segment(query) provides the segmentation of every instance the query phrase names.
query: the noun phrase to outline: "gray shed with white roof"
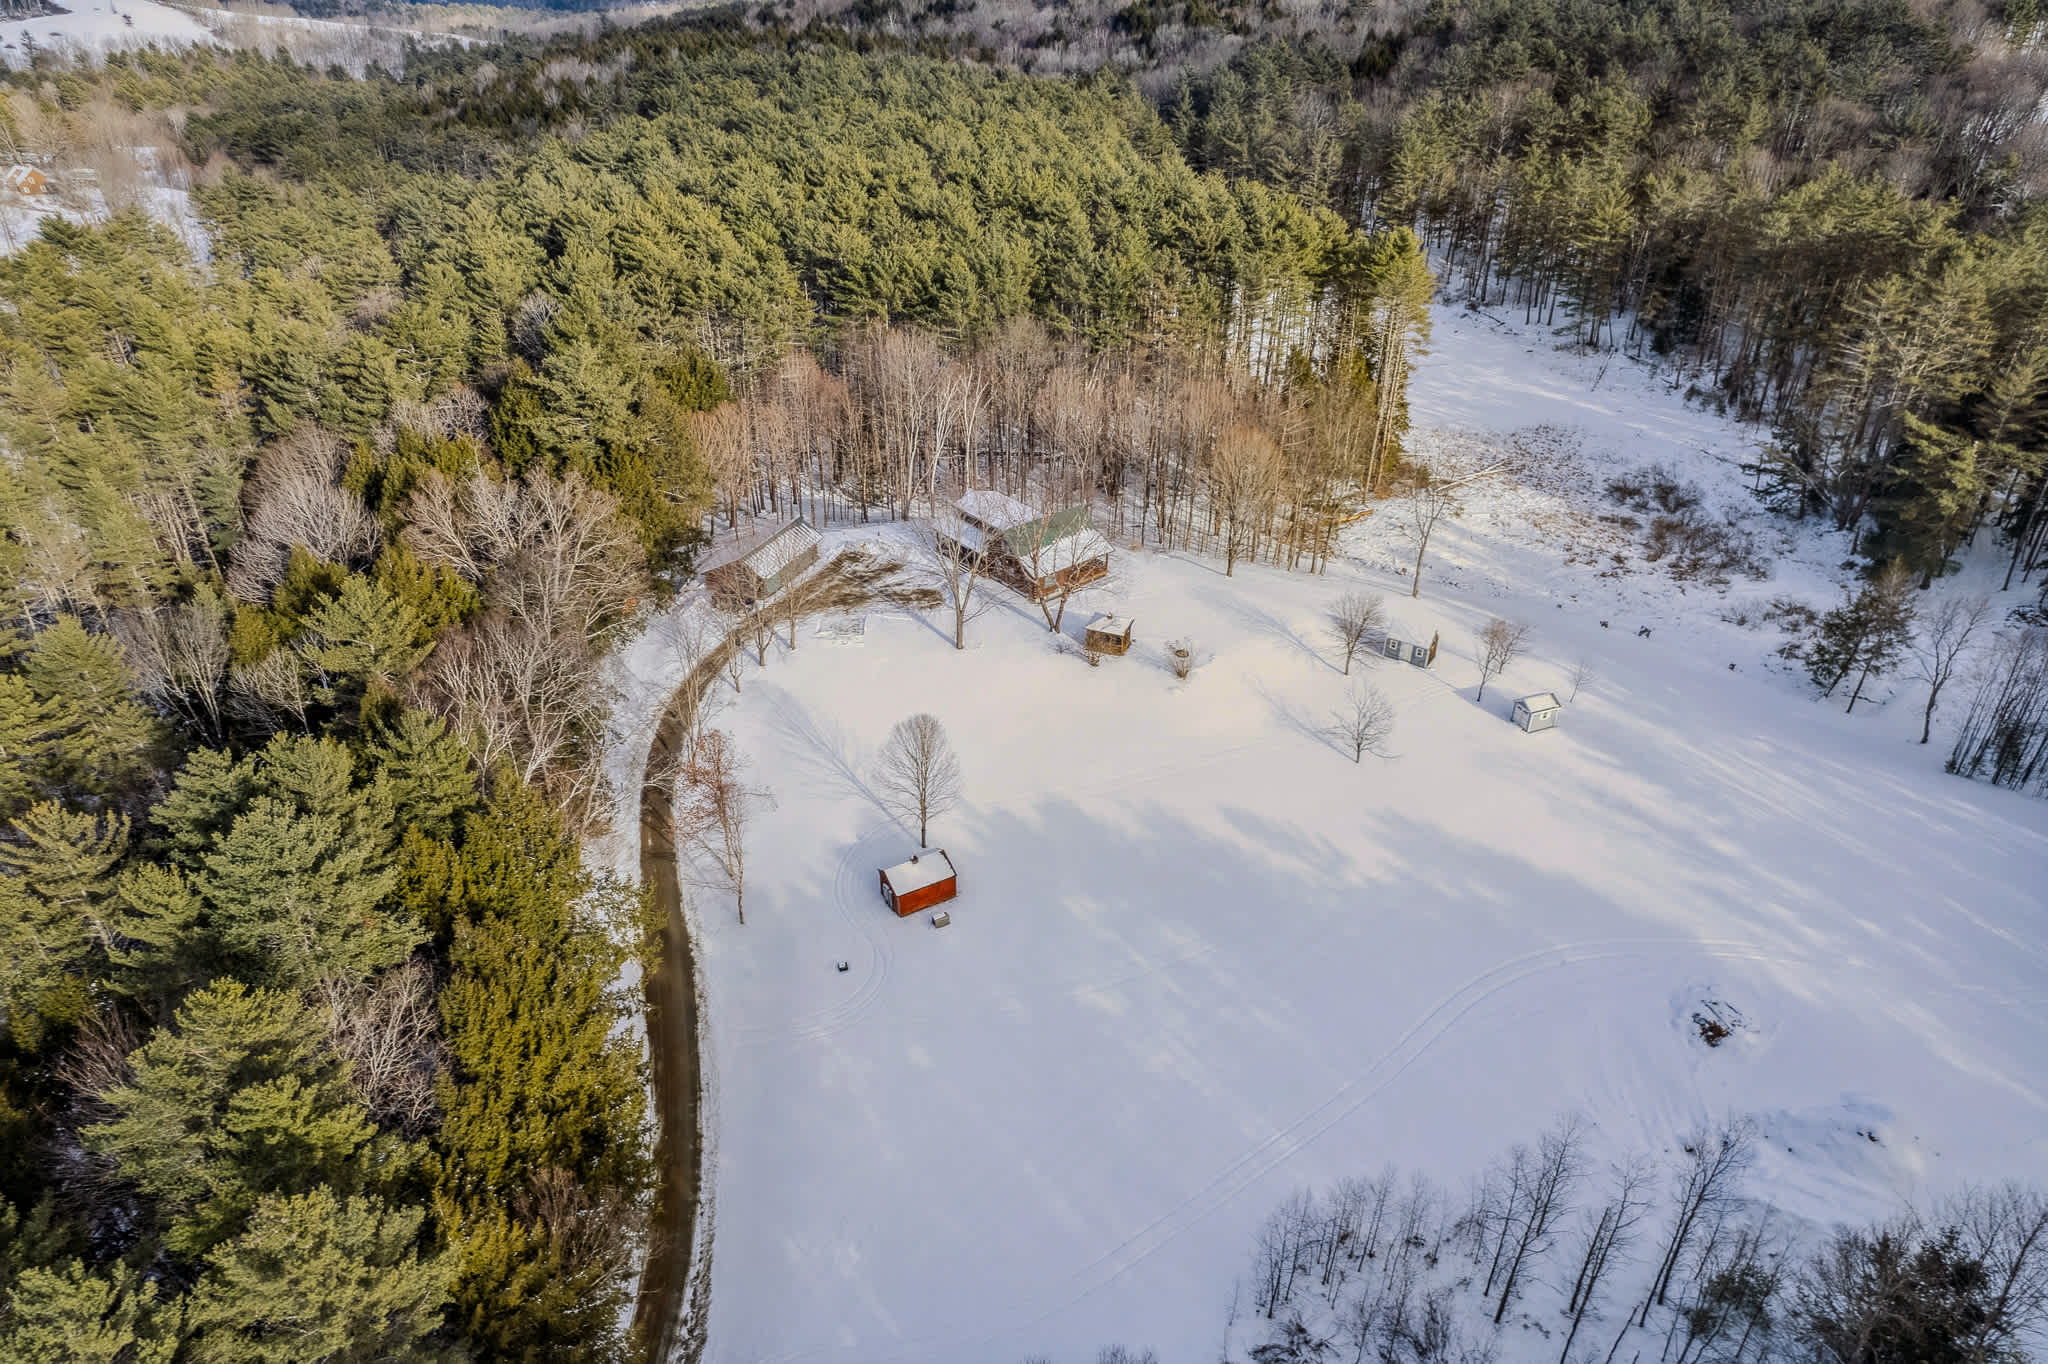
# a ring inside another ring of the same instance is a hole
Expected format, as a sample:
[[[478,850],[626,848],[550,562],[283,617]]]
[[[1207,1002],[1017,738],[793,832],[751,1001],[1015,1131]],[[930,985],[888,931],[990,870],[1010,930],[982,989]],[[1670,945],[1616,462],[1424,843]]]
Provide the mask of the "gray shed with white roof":
[[[1518,698],[1514,704],[1513,718],[1515,723],[1529,733],[1556,727],[1562,709],[1562,703],[1550,692],[1542,692]]]

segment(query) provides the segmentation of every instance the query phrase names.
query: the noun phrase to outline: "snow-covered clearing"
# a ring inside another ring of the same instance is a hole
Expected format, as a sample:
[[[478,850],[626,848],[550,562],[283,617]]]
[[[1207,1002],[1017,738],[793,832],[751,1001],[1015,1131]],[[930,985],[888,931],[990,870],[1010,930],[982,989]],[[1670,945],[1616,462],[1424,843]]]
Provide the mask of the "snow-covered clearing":
[[[27,66],[31,53],[38,49],[72,57],[94,56],[152,45],[161,48],[174,48],[212,41],[209,30],[188,12],[146,0],[76,0],[63,6],[67,13],[0,23],[0,60],[13,67]]]
[[[724,899],[696,895],[708,1005],[716,1217],[709,1359],[1086,1361],[1108,1341],[1155,1347],[1168,1364],[1216,1357],[1258,1221],[1291,1191],[1397,1163],[1454,1189],[1500,1151],[1575,1109],[1595,1122],[1595,1153],[1667,1152],[1688,1128],[1731,1112],[1757,1115],[1767,1140],[1748,1187],[1800,1219],[1865,1219],[1971,1180],[2048,1170],[2048,934],[2038,886],[2048,859],[2048,804],[1942,775],[1942,744],[1919,747],[1913,691],[1866,716],[1815,703],[1772,656],[1779,635],[1722,619],[1779,594],[1829,601],[1846,545],[1817,531],[1788,534],[1747,508],[1733,465],[1751,439],[1628,365],[1556,355],[1546,337],[1444,310],[1413,400],[1423,450],[1498,452],[1518,429],[1551,453],[1472,495],[1464,522],[1438,531],[1420,601],[1395,569],[1413,557],[1386,509],[1355,529],[1350,557],[1321,579],[1171,556],[1120,554],[1114,579],[1069,607],[1070,636],[1098,609],[1136,617],[1138,647],[1093,669],[1000,588],[959,653],[939,623],[879,610],[837,641],[806,628],[720,715],[775,801],[754,816],[744,928]],[[1772,581],[1685,589],[1623,546],[1594,548],[1609,473],[1663,461],[1754,527],[1776,564]],[[871,760],[893,722],[922,709],[944,720],[965,770],[966,802],[932,831],[960,869],[952,927],[893,917],[878,900],[875,874],[914,846],[871,795]],[[1397,635],[1444,642],[1434,670],[1369,660],[1355,669],[1399,704],[1391,757],[1354,766],[1323,733],[1346,690],[1320,626],[1330,600],[1360,586],[1385,592]],[[1475,703],[1474,631],[1496,612],[1534,624],[1533,650]],[[1598,670],[1555,732],[1525,735],[1506,720],[1516,694],[1557,688],[1581,656]],[[1747,1027],[1710,1051],[1689,1020],[1707,999],[1734,1006]],[[644,709],[674,671],[651,642],[629,659]],[[1184,684],[1162,664],[1168,638],[1192,638],[1203,663]],[[1507,1332],[1502,1358],[1554,1357],[1555,1344]]]

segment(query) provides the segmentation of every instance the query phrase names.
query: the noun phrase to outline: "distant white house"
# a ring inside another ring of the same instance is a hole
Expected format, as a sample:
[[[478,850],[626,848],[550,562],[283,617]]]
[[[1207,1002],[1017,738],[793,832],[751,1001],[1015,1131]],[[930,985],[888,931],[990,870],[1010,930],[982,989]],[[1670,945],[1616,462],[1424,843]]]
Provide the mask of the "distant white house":
[[[1562,709],[1562,703],[1550,692],[1542,692],[1518,698],[1514,704],[1513,718],[1515,723],[1526,731],[1534,732],[1555,727]]]

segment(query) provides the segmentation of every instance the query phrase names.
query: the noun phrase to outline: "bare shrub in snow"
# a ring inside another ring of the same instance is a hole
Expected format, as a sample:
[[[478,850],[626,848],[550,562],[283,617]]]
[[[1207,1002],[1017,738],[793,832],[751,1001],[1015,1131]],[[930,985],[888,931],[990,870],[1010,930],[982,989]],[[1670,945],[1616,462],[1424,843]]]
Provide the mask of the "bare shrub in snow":
[[[1606,491],[1614,500],[1639,512],[1660,512],[1668,516],[1681,516],[1696,509],[1701,504],[1702,494],[1696,485],[1682,482],[1667,465],[1651,465],[1614,478],[1606,484]]]
[[[941,721],[929,713],[918,713],[896,723],[882,749],[877,766],[876,787],[883,800],[897,815],[918,823],[920,847],[928,846],[928,827],[931,820],[953,809],[961,795],[961,771]]]
[[[1361,682],[1354,686],[1344,706],[1334,712],[1332,734],[1341,748],[1351,754],[1355,763],[1361,762],[1364,753],[1371,752],[1383,757],[1386,743],[1392,736],[1396,711],[1391,701],[1371,685]]]
[[[1575,662],[1568,675],[1570,687],[1567,702],[1574,702],[1580,690],[1598,679],[1597,671],[1590,660],[1582,657]]]
[[[1348,676],[1353,660],[1367,640],[1384,631],[1386,619],[1384,600],[1378,594],[1353,592],[1343,595],[1332,606],[1327,617],[1327,629],[1343,655],[1343,672]]]
[[[1770,577],[1770,569],[1757,548],[1753,535],[1732,523],[1714,523],[1706,520],[1693,510],[1671,515],[1660,515],[1652,519],[1644,548],[1645,560],[1654,563],[1667,560],[1671,576],[1682,581],[1700,580],[1725,584],[1736,572],[1760,580]]]
[[[1496,617],[1490,620],[1478,637],[1477,659],[1481,669],[1481,682],[1474,700],[1482,700],[1486,686],[1491,679],[1504,671],[1522,652],[1531,630],[1529,625]]]

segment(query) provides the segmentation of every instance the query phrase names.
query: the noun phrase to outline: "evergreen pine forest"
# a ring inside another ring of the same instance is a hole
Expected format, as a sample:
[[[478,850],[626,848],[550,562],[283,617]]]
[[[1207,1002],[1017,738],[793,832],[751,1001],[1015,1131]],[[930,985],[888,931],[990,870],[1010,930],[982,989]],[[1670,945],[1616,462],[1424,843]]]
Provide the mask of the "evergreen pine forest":
[[[2037,14],[1873,1],[1486,0],[1291,20],[1248,7],[1135,0],[1117,12],[1053,9],[1104,37],[1111,59],[1072,76],[1073,30],[1002,51],[955,8],[859,7],[797,27],[789,8],[409,55],[403,74],[354,77],[248,51],[131,52],[10,72],[4,122],[18,144],[110,110],[159,127],[196,175],[197,244],[133,206],[86,226],[52,219],[0,267],[0,1356],[113,1361],[638,1358],[629,1296],[651,1206],[653,1138],[630,967],[659,937],[637,894],[581,857],[627,795],[605,790],[606,658],[718,538],[759,517],[892,518],[961,473],[1021,492],[1053,482],[1101,497],[1119,539],[1205,547],[1314,572],[1344,518],[1401,476],[1407,370],[1440,285],[1553,321],[1586,346],[1658,351],[1684,365],[1698,396],[1777,432],[1756,482],[1786,513],[1866,526],[1865,554],[1930,579],[1988,522],[2025,554],[2042,532],[2048,385],[2048,149],[2027,115],[2048,85]]]

